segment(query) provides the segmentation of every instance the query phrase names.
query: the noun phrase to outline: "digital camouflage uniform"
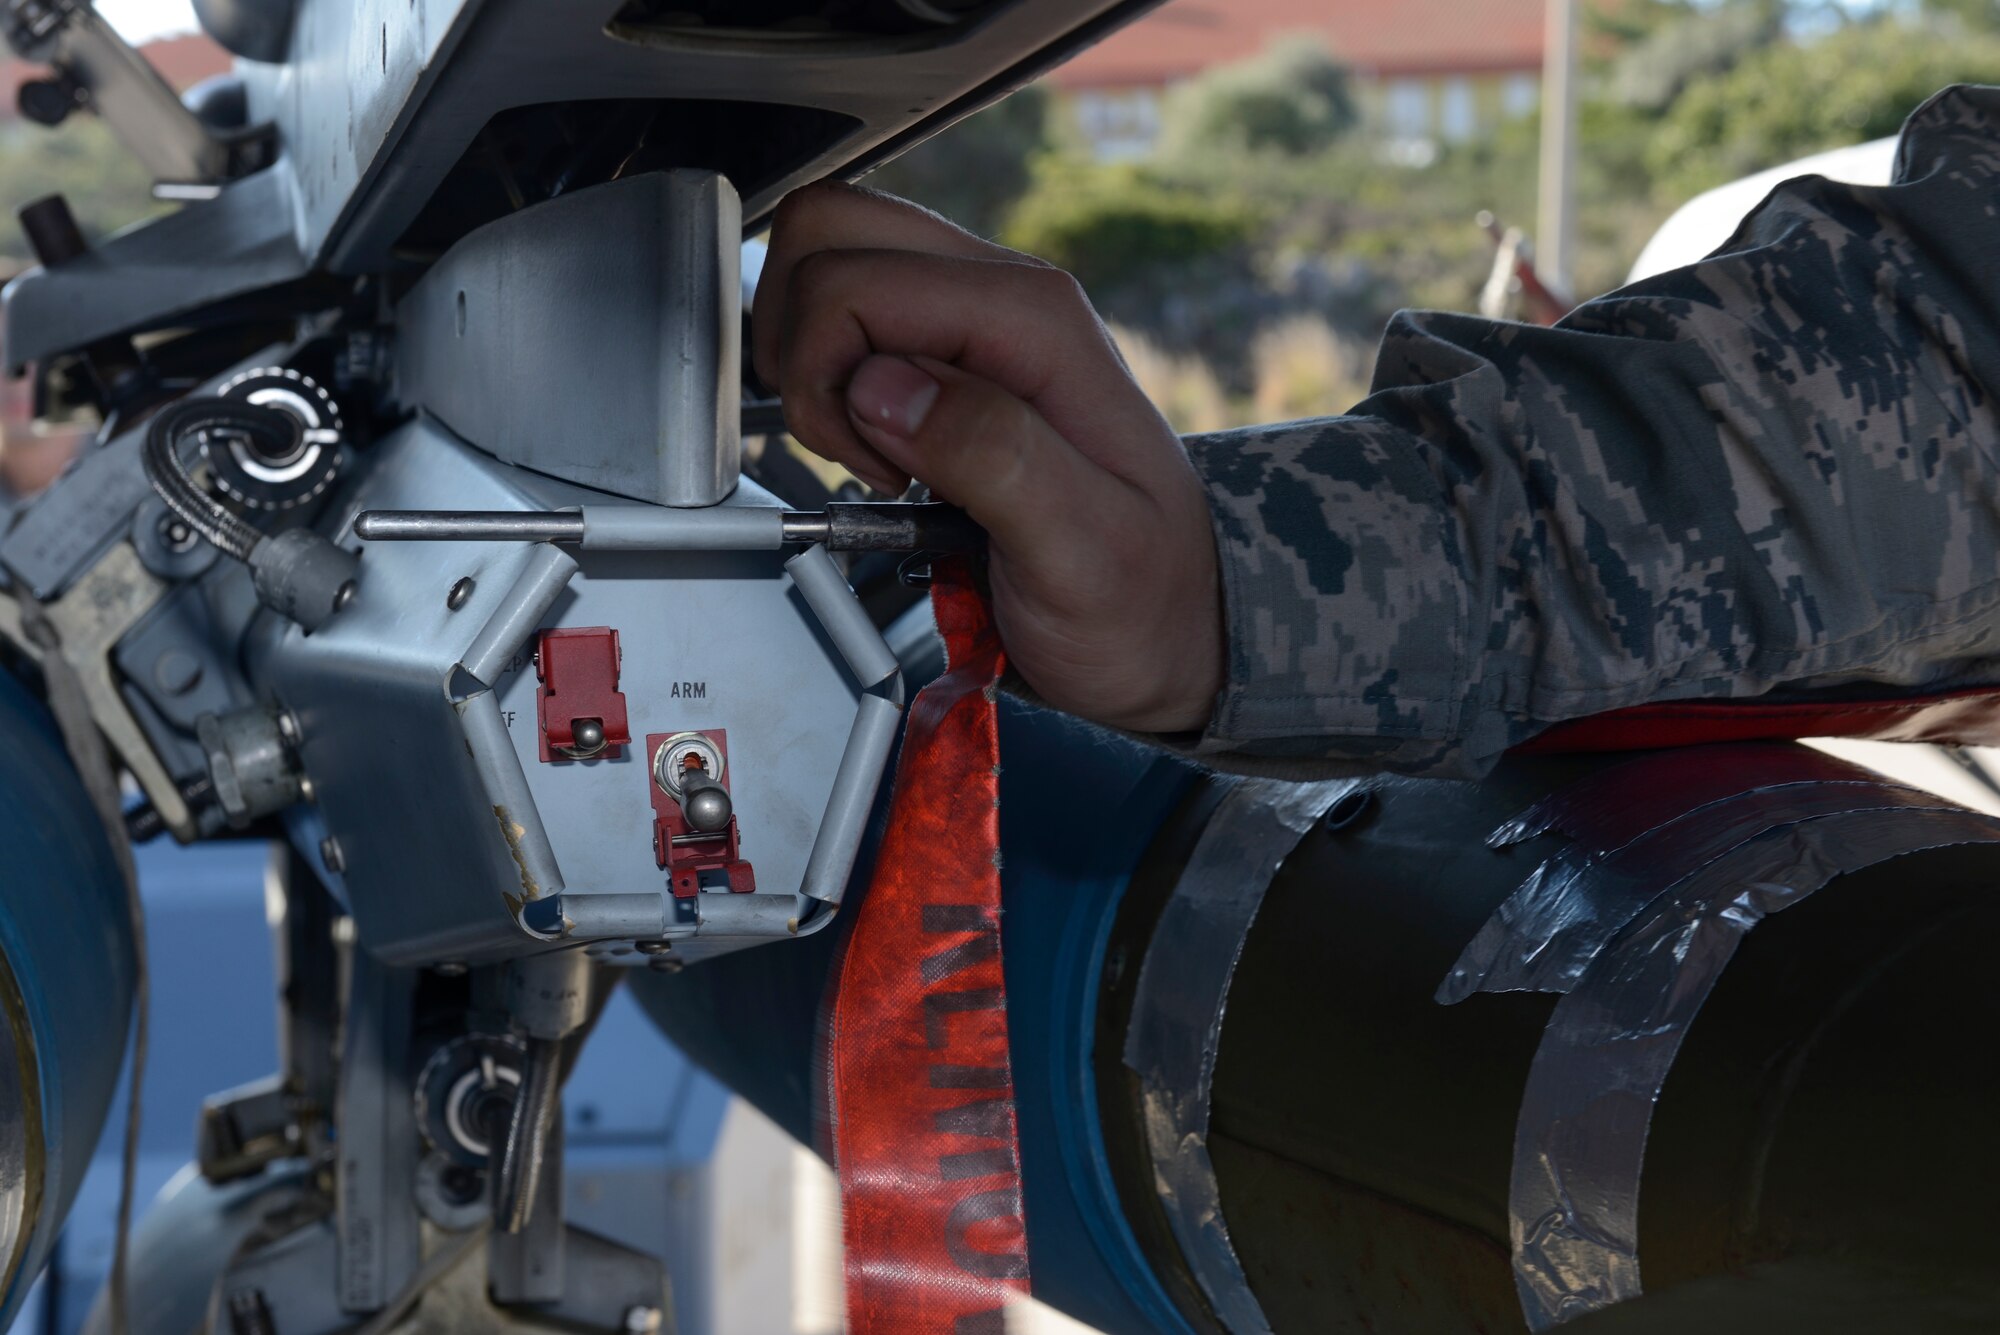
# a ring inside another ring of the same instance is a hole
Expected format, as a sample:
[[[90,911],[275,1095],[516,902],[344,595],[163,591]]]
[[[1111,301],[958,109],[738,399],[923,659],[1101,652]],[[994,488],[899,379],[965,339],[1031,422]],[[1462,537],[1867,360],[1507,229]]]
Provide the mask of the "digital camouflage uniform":
[[[1228,682],[1194,754],[1223,768],[1289,771],[1360,767],[1471,777],[1548,724],[1648,701],[2000,683],[2000,151],[2000,89],[1958,87],[1934,97],[1906,124],[1892,186],[1865,189],[1807,176],[1781,185],[1712,257],[1585,304],[1552,329],[1436,313],[1401,313],[1384,336],[1372,394],[1348,416],[1219,433],[1189,441],[1210,494],[1228,612]]]

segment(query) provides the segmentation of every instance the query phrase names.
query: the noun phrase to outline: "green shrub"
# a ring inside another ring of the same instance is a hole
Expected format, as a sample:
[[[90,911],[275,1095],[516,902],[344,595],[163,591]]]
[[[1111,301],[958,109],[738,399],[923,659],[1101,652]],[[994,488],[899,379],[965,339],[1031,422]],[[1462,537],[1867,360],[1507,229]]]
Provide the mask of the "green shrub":
[[[1134,165],[1100,166],[1050,160],[1041,164],[1034,187],[1016,206],[1002,231],[1003,242],[1067,269],[1094,292],[1109,292],[1165,270],[1246,249],[1257,221],[1245,208],[1193,192],[1168,188]]]
[[[1728,74],[1692,83],[1664,116],[1646,158],[1668,198],[1685,198],[1702,190],[1822,150],[1894,135],[1908,115],[1935,91],[1958,82],[2000,82],[2000,40],[1945,23],[1927,24],[1887,17],[1848,25],[1816,39],[1770,45],[1737,64]]]
[[[1268,152],[1298,156],[1322,151],[1347,133],[1359,121],[1347,71],[1316,40],[1296,38],[1279,41],[1259,57],[1214,68],[1171,91],[1163,111],[1162,148],[1170,156],[1207,151]]]

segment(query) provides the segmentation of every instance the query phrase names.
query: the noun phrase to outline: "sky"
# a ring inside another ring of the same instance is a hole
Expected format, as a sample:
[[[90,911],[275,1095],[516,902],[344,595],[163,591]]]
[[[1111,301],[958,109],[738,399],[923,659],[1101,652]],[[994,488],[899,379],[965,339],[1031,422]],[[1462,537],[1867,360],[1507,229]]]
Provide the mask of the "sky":
[[[137,42],[168,34],[194,31],[197,27],[190,0],[97,0],[96,8],[126,39]]]

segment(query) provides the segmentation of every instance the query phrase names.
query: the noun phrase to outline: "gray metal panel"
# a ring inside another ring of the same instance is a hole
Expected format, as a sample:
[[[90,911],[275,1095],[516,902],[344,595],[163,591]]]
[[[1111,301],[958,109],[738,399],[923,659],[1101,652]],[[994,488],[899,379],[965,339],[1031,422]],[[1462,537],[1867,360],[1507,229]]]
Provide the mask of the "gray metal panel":
[[[225,187],[220,194],[106,239],[86,254],[50,271],[36,266],[17,277],[5,287],[5,346],[10,364],[18,365],[87,345],[102,336],[140,327],[159,327],[176,315],[301,278],[310,267],[294,232],[295,177],[283,162]]]
[[[30,505],[0,543],[0,563],[44,600],[53,598],[115,542],[129,535],[135,511],[152,494],[138,456],[145,431],[142,426],[121,432],[103,445],[86,448],[71,466]],[[281,362],[287,349],[272,345],[201,385],[195,392],[207,393],[242,370]],[[10,322],[35,306],[16,307],[15,290],[42,271],[32,270],[7,288],[7,317]],[[11,354],[24,357],[39,356],[13,343],[11,323],[6,346]]]
[[[253,120],[274,119],[300,178],[302,247],[340,273],[382,268],[390,250],[487,122],[502,109],[544,103],[620,98],[671,98],[743,101],[766,97],[852,117],[856,130],[839,142],[805,148],[795,169],[756,186],[744,203],[747,218],[764,215],[788,191],[901,140],[915,124],[938,129],[1037,72],[1036,54],[1113,13],[1135,17],[1155,0],[1016,0],[979,24],[935,37],[824,45],[794,40],[736,43],[682,37],[631,42],[606,32],[620,0],[417,0],[410,19],[402,17],[412,0],[304,0],[293,33],[293,51],[314,53],[308,64],[293,68],[246,66]]]
[[[59,596],[73,578],[129,530],[131,517],[141,502],[152,494],[138,461],[139,433],[133,431],[102,447],[87,450],[44,497],[30,507],[0,545],[0,562],[43,601]]]
[[[487,797],[485,783],[446,690],[454,667],[500,604],[529,555],[526,546],[434,545],[428,561],[395,561],[379,548],[364,548],[353,605],[312,636],[289,626],[253,672],[253,682],[291,707],[300,725],[302,760],[318,794],[318,812],[340,849],[344,865],[341,877],[363,944],[394,964],[472,957],[524,938],[505,898],[521,899],[521,868]],[[415,426],[377,449],[381,463],[365,489],[411,483],[418,455],[436,453],[448,460],[464,451],[430,429]],[[472,468],[440,477],[442,485],[468,489],[497,505],[519,504],[518,492]],[[448,589],[461,575],[475,578],[475,596],[457,613],[446,607]]]
[[[9,288],[6,343],[16,360],[37,359],[297,278],[313,268],[355,274],[387,270],[400,239],[487,123],[500,111],[527,105],[616,98],[744,101],[766,96],[850,118],[854,132],[830,142],[801,143],[797,162],[747,186],[743,214],[754,227],[791,189],[822,176],[855,173],[1007,93],[1052,63],[1042,51],[1082,44],[1152,7],[1158,0],[1017,0],[971,29],[938,39],[886,42],[872,49],[781,40],[749,44],[676,39],[644,44],[607,35],[614,0],[305,0],[292,31],[293,65],[241,64],[253,122],[274,121],[282,152],[272,167],[120,237],[53,273],[32,270]]]
[[[402,404],[431,412],[464,438],[497,457],[589,487],[669,506],[709,506],[730,493],[740,472],[738,385],[740,381],[739,207],[729,183],[709,172],[673,171],[620,180],[534,206],[477,229],[454,245],[399,305],[395,391]]]
[[[414,976],[410,971],[386,969],[359,950],[352,953],[338,1110],[339,1154],[336,1173],[337,1293],[342,1310],[364,1314],[381,1308],[403,1289],[420,1262],[421,1240],[416,1207],[409,1188],[417,1170],[418,1146],[410,1082],[408,1046]]]
[[[397,150],[418,107],[449,65],[449,56],[482,6],[481,0],[316,0],[298,5],[290,32],[292,61],[284,65],[241,65],[248,86],[251,124],[267,120],[276,124],[286,156],[281,168],[296,179],[297,209],[286,217],[302,251],[318,259],[338,222],[356,206],[356,194]],[[582,12],[594,7],[565,0],[552,8]],[[467,128],[461,147],[480,126]]]
[[[540,761],[535,673],[521,652],[489,684],[567,889],[578,894],[664,892],[667,879],[654,860],[646,734],[727,728],[730,779],[745,857],[756,867],[759,890],[790,915],[838,768],[858,696],[843,661],[783,571],[780,554],[584,552],[577,573],[543,625],[616,627],[633,743],[615,758],[550,764]],[[318,813],[346,856],[342,887],[364,943],[392,962],[495,958],[536,948],[504,896],[520,901],[522,868],[493,812],[449,696],[453,674],[534,550],[529,544],[383,542],[364,546],[354,604],[312,636],[291,627],[251,656],[253,680],[293,707],[301,724],[303,761],[319,795]],[[598,495],[495,462],[421,419],[376,446],[377,466],[342,503],[343,524],[362,509],[418,508],[440,501],[492,509],[546,509],[599,501]],[[746,481],[728,503],[775,508],[776,500]],[[473,594],[458,612],[446,606],[452,584],[470,574]]]

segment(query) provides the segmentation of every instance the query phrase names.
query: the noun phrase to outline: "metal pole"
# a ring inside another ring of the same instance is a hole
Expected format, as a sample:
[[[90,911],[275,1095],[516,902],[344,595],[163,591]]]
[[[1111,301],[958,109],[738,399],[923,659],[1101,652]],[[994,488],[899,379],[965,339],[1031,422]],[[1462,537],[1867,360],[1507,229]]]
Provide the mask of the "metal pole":
[[[1546,24],[1539,164],[1539,215],[1536,254],[1539,269],[1557,291],[1574,294],[1573,256],[1575,227],[1574,169],[1577,107],[1575,73],[1578,0],[1545,0]]]

